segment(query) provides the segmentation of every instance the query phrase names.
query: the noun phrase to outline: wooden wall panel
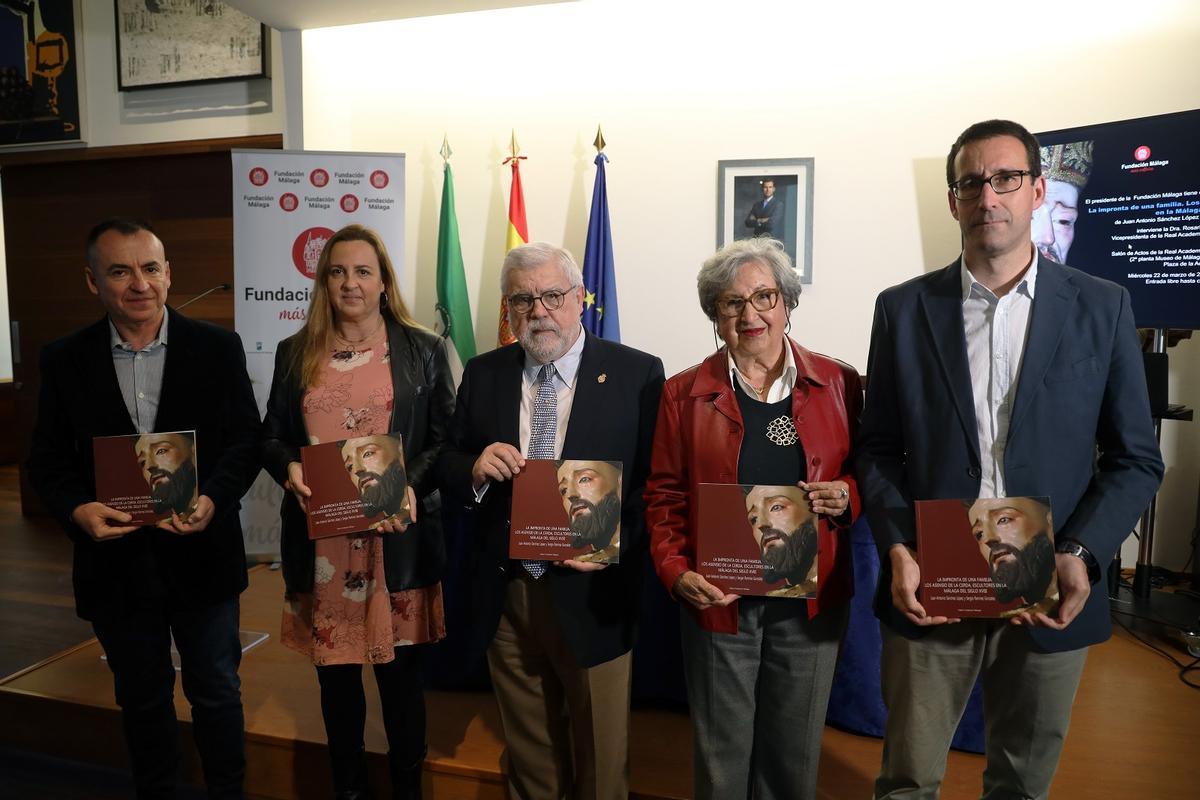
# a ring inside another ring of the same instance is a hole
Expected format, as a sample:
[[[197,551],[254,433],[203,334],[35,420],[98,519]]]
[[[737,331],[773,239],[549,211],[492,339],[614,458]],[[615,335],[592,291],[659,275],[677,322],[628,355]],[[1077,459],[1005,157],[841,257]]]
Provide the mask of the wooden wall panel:
[[[19,341],[14,342],[13,418],[0,423],[14,431],[18,456],[24,458],[36,412],[39,354],[44,344],[98,319],[102,311],[95,297],[88,291],[83,275],[85,238],[90,228],[108,215],[141,216],[151,221],[164,244],[173,277],[168,302],[176,306],[218,284],[233,282],[232,182],[229,151],[234,148],[279,149],[283,143],[280,135],[206,141],[16,154],[0,157],[3,194],[10,318],[19,325]],[[188,309],[189,315],[233,329],[233,292],[216,292]],[[22,511],[27,514],[41,511],[22,469]]]

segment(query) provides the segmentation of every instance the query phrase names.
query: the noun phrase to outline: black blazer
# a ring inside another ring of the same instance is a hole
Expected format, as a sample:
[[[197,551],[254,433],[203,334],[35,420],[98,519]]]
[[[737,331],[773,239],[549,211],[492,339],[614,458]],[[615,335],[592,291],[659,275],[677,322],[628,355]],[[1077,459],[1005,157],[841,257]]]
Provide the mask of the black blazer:
[[[407,479],[418,499],[417,521],[403,533],[383,536],[387,589],[392,592],[435,584],[441,579],[445,564],[445,548],[440,521],[440,502],[431,471],[445,440],[454,402],[454,390],[443,339],[431,332],[406,326],[387,318],[387,330],[394,401],[389,431],[402,433]],[[303,387],[290,365],[293,348],[301,346],[299,333],[281,342],[276,352],[275,369],[264,421],[264,467],[281,486],[287,479],[287,464],[300,460],[299,448],[310,443],[302,412]],[[292,493],[285,491],[281,509],[281,555],[287,592],[312,592],[316,549],[308,537],[306,517]]]
[[[633,647],[647,544],[643,495],[664,372],[658,357],[586,334],[562,457],[622,461],[621,563],[591,573],[552,567],[543,578],[551,589],[560,627],[579,666],[595,666],[629,651]],[[480,504],[475,504],[470,472],[483,448],[499,440],[519,447],[520,382],[525,353],[518,343],[476,357],[467,364],[458,394],[450,440],[438,464],[439,479],[444,492],[473,510],[477,535],[472,538],[469,569],[472,574],[472,656],[481,653],[494,637],[503,607],[506,583],[512,573],[508,551],[511,498],[511,482],[491,485]]]
[[[1040,257],[1029,327],[1003,458],[1005,482],[1009,496],[1050,496],[1056,539],[1075,539],[1087,547],[1105,568],[1158,488],[1164,470],[1150,415],[1142,358],[1127,292],[1116,285]],[[980,486],[981,464],[963,321],[960,263],[956,263],[883,292],[877,300],[869,357],[866,402],[858,438],[857,473],[860,494],[880,551],[881,569],[875,601],[876,615],[897,631],[914,637],[921,634],[890,603],[890,546],[916,542],[912,500],[976,497]],[[1073,649],[1106,640],[1111,632],[1105,574],[1078,616],[1065,631],[1026,627],[1037,648],[1051,652]]]
[[[205,531],[181,536],[148,526],[116,540],[97,542],[69,519],[75,507],[95,500],[92,437],[137,433],[123,400],[113,366],[107,318],[45,346],[41,356],[41,386],[37,419],[27,468],[34,488],[74,542],[74,585],[78,615],[89,620],[114,618],[147,603],[168,600],[177,607],[203,607],[238,595],[247,585],[244,544],[239,516],[240,500],[259,473],[260,424],[239,335],[208,323],[190,320],[169,307],[168,344],[155,431],[196,430],[199,492],[212,500],[216,511]]]

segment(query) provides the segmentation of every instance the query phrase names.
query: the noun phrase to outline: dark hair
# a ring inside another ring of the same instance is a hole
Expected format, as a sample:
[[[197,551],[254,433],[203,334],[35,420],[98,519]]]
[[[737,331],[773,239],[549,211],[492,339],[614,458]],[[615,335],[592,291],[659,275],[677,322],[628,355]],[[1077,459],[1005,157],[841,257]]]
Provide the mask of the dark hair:
[[[109,217],[92,228],[88,235],[86,243],[86,257],[89,267],[94,269],[96,265],[98,239],[105,233],[111,230],[116,231],[124,236],[131,236],[141,231],[146,231],[156,236],[154,229],[146,219],[127,217]]]
[[[1041,163],[1039,143],[1035,136],[1019,123],[1007,120],[994,119],[973,124],[961,133],[950,149],[946,162],[946,179],[948,185],[955,182],[954,162],[961,149],[968,144],[978,141],[1004,136],[1010,136],[1019,140],[1025,149],[1029,172],[1034,179],[1041,175]]]

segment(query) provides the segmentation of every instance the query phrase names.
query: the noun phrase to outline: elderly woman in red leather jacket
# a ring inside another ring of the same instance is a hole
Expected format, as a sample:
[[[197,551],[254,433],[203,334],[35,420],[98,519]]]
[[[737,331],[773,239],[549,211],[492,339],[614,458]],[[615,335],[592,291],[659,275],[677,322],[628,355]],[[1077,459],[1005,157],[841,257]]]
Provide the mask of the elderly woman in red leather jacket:
[[[660,579],[682,606],[681,632],[687,688],[695,739],[695,794],[697,798],[814,798],[824,717],[852,589],[848,528],[859,508],[850,455],[863,393],[857,371],[843,362],[808,351],[788,337],[790,312],[799,304],[800,279],[778,240],[758,238],[732,242],[705,262],[698,276],[699,303],[726,345],[701,363],[669,379],[662,394],[649,479],[645,491],[652,557]],[[817,591],[814,598],[744,597],[724,593],[696,572],[697,489],[700,483],[797,485],[817,517]]]

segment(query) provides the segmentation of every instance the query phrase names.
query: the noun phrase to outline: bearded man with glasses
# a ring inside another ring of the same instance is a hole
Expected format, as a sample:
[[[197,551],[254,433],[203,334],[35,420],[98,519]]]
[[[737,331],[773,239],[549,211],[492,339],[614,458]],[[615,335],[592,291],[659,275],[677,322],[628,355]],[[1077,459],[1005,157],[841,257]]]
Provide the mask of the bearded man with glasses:
[[[628,797],[628,731],[631,661],[646,545],[642,491],[649,468],[650,448],[664,372],[659,358],[591,335],[581,325],[584,295],[581,272],[568,251],[542,242],[511,249],[501,271],[501,288],[516,343],[476,357],[466,364],[447,448],[438,462],[442,489],[471,508],[475,530],[473,543],[472,654],[486,650],[507,747],[509,795],[529,800],[620,798]],[[568,560],[561,563],[510,561],[508,553],[512,479],[520,473],[528,458],[621,462],[620,564]]]

